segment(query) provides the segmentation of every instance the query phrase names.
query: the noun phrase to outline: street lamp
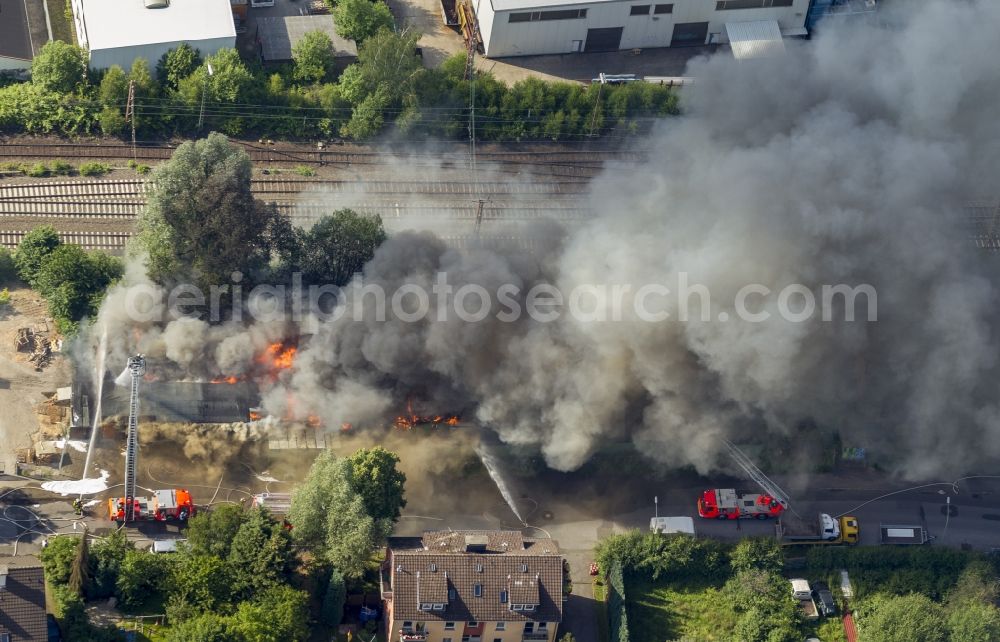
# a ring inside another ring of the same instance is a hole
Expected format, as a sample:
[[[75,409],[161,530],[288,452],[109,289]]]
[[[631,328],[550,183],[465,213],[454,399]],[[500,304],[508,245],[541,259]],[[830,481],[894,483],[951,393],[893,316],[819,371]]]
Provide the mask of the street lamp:
[[[202,127],[204,118],[205,102],[208,85],[208,78],[214,74],[213,66],[207,62],[207,73],[203,87],[201,106],[197,129],[200,131]]]

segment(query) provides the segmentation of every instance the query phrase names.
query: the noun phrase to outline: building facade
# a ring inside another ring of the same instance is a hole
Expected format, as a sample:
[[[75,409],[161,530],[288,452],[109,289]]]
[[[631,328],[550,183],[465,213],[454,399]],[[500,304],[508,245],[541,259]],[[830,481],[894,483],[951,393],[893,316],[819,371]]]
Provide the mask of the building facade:
[[[810,0],[602,0],[582,3],[578,0],[471,0],[477,16],[486,56],[493,57],[607,51],[675,46],[687,46],[726,42],[726,23],[775,20],[785,36],[803,36]]]
[[[71,0],[77,36],[81,46],[90,53],[90,68],[105,69],[117,64],[127,71],[137,58],[144,58],[153,69],[164,53],[185,43],[200,51],[203,57],[211,55],[223,48],[235,48],[236,32],[230,0]]]
[[[563,560],[553,539],[526,539],[518,531],[443,531],[425,533],[422,538],[391,538],[382,576],[382,596],[385,608],[389,642],[554,642],[562,619],[563,605]]]

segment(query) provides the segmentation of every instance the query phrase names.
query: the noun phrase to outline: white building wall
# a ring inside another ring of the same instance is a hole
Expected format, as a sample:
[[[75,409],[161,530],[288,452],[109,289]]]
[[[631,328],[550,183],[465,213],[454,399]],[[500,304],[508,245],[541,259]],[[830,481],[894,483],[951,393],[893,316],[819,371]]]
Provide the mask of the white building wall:
[[[102,49],[91,49],[89,67],[96,69],[105,69],[117,64],[127,71],[138,57],[146,59],[151,68],[155,67],[160,58],[168,51],[181,45],[182,41],[171,42],[146,44],[125,47]],[[216,39],[185,41],[193,48],[199,50],[203,57],[209,56],[224,48],[235,48],[235,37],[214,38]]]
[[[670,4],[670,0],[607,0],[597,3],[545,5],[543,0],[536,6],[494,12],[492,2],[502,2],[501,6],[508,6],[509,0],[477,0],[479,7],[477,11],[487,57],[567,53],[575,51],[575,41],[581,41],[585,45],[588,28],[624,27],[620,47],[624,49],[666,47],[670,45],[674,24],[708,22],[708,41],[715,34],[724,33],[726,23],[762,20],[777,20],[781,29],[796,29],[804,26],[809,0],[794,0],[792,6],[756,9],[716,10],[716,0],[673,0],[673,13],[653,15],[630,16],[630,8],[634,5]],[[587,8],[587,17],[582,19],[539,21],[509,23],[509,14],[533,11],[579,9]]]

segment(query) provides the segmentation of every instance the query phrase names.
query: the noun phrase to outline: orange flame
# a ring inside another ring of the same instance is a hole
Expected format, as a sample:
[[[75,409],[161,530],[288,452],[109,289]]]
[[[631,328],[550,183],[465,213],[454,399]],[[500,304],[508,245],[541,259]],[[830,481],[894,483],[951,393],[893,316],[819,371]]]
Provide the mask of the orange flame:
[[[251,421],[256,421],[261,419],[262,418],[262,414],[261,413],[257,411],[251,410],[249,413],[249,417]]]
[[[269,345],[263,354],[258,357],[257,362],[276,370],[282,370],[291,368],[297,351],[297,347],[293,345],[287,345],[281,342],[277,342]]]
[[[213,379],[210,383],[217,384],[235,384],[239,382],[240,378],[235,376],[231,376],[223,377],[220,376]]]
[[[352,424],[348,422],[344,422],[341,426],[341,431],[344,432],[348,432],[352,430],[353,428]]]
[[[408,430],[418,425],[439,425],[444,424],[450,426],[458,426],[460,418],[454,415],[447,416],[441,415],[420,415],[414,412],[412,406],[412,402],[408,401],[406,414],[397,416],[393,423],[396,427],[404,430]]]
[[[314,415],[309,415],[306,420],[306,424],[310,427],[315,428],[321,428],[322,422],[318,416]]]

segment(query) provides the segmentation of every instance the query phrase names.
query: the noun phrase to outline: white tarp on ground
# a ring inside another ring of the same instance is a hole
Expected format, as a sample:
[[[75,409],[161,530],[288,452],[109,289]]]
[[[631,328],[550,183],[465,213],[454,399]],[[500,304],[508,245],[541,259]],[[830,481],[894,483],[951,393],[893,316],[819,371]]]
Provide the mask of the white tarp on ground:
[[[41,484],[42,489],[65,496],[72,495],[82,495],[91,494],[103,491],[108,488],[107,481],[109,474],[107,470],[101,470],[101,474],[100,478],[87,478],[79,480],[55,481],[45,482]]]
[[[726,23],[726,32],[734,57],[738,60],[766,57],[784,53],[781,30],[776,20],[771,20],[742,22]]]

